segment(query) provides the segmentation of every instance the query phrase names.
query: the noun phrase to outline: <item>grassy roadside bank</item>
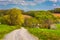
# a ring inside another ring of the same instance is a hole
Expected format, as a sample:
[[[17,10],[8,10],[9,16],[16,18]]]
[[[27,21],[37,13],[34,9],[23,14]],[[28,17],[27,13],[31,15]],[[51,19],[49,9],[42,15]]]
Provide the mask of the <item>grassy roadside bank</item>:
[[[10,32],[16,29],[19,29],[15,26],[11,26],[7,25],[0,25],[0,40],[1,40],[4,36],[5,35]]]
[[[60,24],[56,24],[57,28],[57,30],[47,29],[34,28],[28,28],[28,31],[32,34],[38,37],[39,39],[44,40],[60,40]]]
[[[35,28],[27,28],[30,33],[38,37],[39,39],[44,40],[60,40],[60,24],[56,24],[57,28],[56,30],[48,29]],[[0,40],[5,36],[3,35],[5,35],[10,32],[16,29],[19,29],[15,26],[4,25],[0,25]]]

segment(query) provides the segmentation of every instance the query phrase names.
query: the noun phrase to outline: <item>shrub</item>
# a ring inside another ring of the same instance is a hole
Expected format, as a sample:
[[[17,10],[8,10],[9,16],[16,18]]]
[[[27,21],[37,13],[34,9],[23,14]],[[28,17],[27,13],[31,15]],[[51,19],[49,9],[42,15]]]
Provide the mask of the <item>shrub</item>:
[[[26,27],[40,27],[38,25],[39,23],[37,19],[33,18],[27,18],[26,20],[25,18],[24,25]]]

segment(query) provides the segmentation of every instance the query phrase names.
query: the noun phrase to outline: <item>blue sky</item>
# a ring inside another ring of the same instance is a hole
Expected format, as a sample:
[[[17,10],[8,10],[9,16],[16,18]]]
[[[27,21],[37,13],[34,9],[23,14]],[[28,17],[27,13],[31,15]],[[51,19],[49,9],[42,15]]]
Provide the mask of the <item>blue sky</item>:
[[[18,8],[26,11],[31,10],[52,10],[50,9],[58,8],[59,7],[60,9],[60,0],[0,0],[0,9],[5,9],[14,8]]]

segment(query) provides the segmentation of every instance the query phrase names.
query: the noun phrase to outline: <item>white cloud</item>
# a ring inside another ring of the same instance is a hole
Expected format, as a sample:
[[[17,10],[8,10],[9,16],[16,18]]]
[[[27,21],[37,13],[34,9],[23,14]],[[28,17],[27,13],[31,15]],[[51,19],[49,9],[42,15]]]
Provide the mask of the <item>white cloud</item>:
[[[31,7],[32,6],[36,5],[36,3],[30,3]]]
[[[58,5],[54,4],[52,5],[55,7]]]
[[[33,0],[38,3],[42,3],[46,1],[47,0]]]
[[[0,5],[7,5],[9,3],[7,2],[3,2],[5,1],[1,2],[0,1]]]
[[[51,1],[55,3],[59,0],[48,0]]]
[[[37,3],[41,3],[45,1],[46,0],[37,0],[31,1],[19,0],[15,0],[11,1],[13,0],[9,1],[13,3],[11,4],[16,4],[27,5],[36,5]]]
[[[60,8],[60,5],[56,5],[56,6],[53,7],[55,8]]]
[[[35,0],[31,1],[19,0],[0,0],[0,4],[5,5],[12,4],[24,5],[29,5],[33,6],[39,3],[42,3],[46,1],[47,0]],[[2,4],[2,3],[3,3],[4,4]]]
[[[0,0],[1,1],[8,1],[6,0]]]

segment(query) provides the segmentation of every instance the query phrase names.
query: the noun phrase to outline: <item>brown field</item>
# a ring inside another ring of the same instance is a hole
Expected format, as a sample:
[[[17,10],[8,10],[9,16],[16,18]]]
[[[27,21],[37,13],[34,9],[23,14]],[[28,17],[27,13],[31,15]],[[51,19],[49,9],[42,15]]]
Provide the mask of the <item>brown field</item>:
[[[28,18],[33,18],[31,16],[27,15],[23,15],[23,16],[25,19]]]
[[[58,13],[57,13],[52,14],[56,17],[60,17],[60,14]],[[31,16],[27,15],[23,15],[24,18],[33,18]]]
[[[52,14],[56,17],[60,17],[60,14],[58,13],[57,13]]]

